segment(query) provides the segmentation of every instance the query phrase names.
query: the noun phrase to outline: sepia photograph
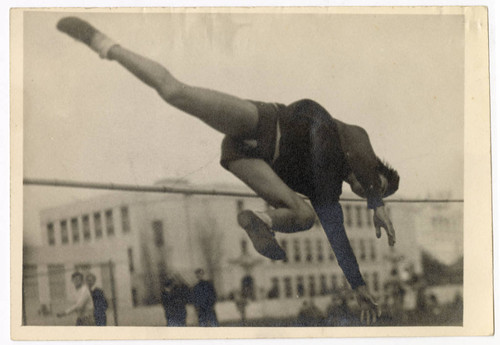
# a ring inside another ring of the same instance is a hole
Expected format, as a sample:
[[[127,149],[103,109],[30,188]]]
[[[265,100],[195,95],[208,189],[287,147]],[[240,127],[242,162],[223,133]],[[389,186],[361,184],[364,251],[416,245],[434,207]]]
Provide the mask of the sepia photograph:
[[[20,143],[17,174],[20,235],[12,238],[15,253],[11,268],[18,273],[11,321],[18,339],[82,339],[71,326],[84,326],[85,339],[115,339],[112,330],[135,328],[139,337],[156,339],[217,338],[224,329],[224,338],[269,336],[278,328],[282,337],[318,337],[355,336],[356,328],[371,336],[493,334],[491,188],[489,141],[487,11],[483,8],[302,8],[12,9],[12,57],[17,57],[12,82],[17,112],[11,117]],[[463,306],[475,305],[486,310],[480,327]],[[482,208],[482,224],[467,214]],[[474,300],[470,287],[485,296],[481,304]],[[470,274],[470,266],[482,265],[484,271]],[[481,234],[470,241],[471,230]],[[148,333],[151,327],[164,333]]]

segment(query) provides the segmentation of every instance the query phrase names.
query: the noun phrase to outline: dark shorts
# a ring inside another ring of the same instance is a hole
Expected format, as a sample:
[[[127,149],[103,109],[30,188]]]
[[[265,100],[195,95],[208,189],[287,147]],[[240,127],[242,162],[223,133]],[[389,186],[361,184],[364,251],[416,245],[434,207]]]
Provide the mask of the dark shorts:
[[[251,158],[258,159],[262,159],[269,164],[272,162],[274,154],[276,142],[277,122],[279,116],[279,112],[286,108],[283,104],[269,103],[250,101],[257,106],[259,119],[256,130],[253,135],[243,138],[227,136],[223,139],[221,149],[221,157],[220,164],[226,169],[228,169],[229,163],[240,159],[247,159]]]

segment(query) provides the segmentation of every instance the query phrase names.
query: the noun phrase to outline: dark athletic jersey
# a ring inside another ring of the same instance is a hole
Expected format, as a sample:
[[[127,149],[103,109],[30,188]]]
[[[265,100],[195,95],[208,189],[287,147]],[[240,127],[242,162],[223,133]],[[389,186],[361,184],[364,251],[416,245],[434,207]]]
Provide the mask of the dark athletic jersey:
[[[310,100],[302,100],[285,107],[280,107],[278,114],[278,126],[280,134],[278,158],[271,161],[272,168],[292,189],[307,196],[312,201],[338,201],[342,191],[342,183],[352,171],[367,193],[368,207],[373,208],[383,205],[380,180],[377,170],[378,160],[371,146],[368,135],[361,127],[346,124],[334,118],[319,104]],[[275,154],[273,146],[267,155]]]

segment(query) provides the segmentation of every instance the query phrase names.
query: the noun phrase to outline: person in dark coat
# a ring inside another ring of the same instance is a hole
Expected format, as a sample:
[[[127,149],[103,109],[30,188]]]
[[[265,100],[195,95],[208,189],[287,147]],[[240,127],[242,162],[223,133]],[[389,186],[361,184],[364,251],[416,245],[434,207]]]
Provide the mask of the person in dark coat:
[[[165,314],[167,326],[171,327],[186,326],[186,319],[187,315],[186,306],[189,301],[189,289],[181,280],[169,278],[165,282],[161,294],[161,299]]]
[[[96,277],[94,274],[90,273],[86,275],[86,283],[91,293],[92,298],[94,306],[94,317],[96,326],[107,326],[107,320],[106,311],[108,307],[108,304],[104,294],[103,290],[97,287],[94,287],[96,281]]]
[[[204,279],[204,271],[201,269],[197,269],[195,272],[198,282],[192,289],[192,298],[193,304],[197,312],[198,318],[199,326],[205,327],[209,327],[218,326],[218,322],[216,314],[214,307],[217,299],[216,291],[212,283]]]

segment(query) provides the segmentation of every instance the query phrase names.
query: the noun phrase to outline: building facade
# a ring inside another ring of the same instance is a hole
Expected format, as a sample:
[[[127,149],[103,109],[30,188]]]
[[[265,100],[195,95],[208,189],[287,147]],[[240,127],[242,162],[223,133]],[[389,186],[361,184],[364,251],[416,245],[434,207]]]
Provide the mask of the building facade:
[[[52,307],[59,301],[69,301],[72,291],[70,276],[74,270],[91,271],[98,276],[97,282],[108,295],[114,295],[119,306],[130,307],[158,302],[162,279],[171,274],[178,274],[189,286],[195,283],[194,269],[202,267],[214,283],[220,302],[233,300],[242,294],[251,301],[269,301],[257,314],[263,316],[282,316],[296,312],[304,299],[312,299],[327,303],[333,291],[347,289],[348,285],[318,221],[311,230],[294,234],[277,234],[277,238],[287,253],[287,260],[279,262],[266,259],[255,251],[245,232],[237,224],[237,213],[245,208],[263,210],[269,207],[262,199],[250,197],[209,196],[205,195],[117,192],[40,212],[43,246],[26,248],[24,254],[25,297]],[[419,272],[420,251],[417,241],[417,220],[420,216],[419,208],[411,205],[389,204],[388,208],[397,231],[397,241],[394,249],[388,246],[385,234],[379,240],[375,236],[371,212],[364,202],[342,202],[346,230],[366,282],[376,297],[383,298],[385,282],[389,280],[395,265],[412,265]],[[206,189],[249,191],[241,186],[210,185]],[[278,303],[280,308],[272,307]]]

